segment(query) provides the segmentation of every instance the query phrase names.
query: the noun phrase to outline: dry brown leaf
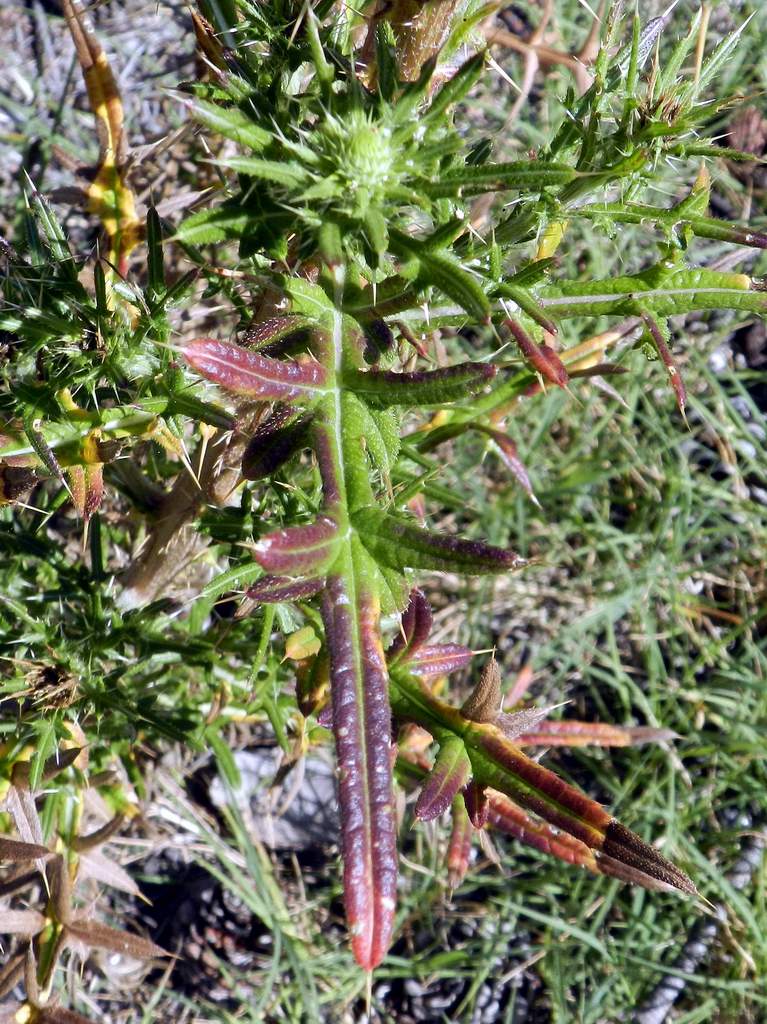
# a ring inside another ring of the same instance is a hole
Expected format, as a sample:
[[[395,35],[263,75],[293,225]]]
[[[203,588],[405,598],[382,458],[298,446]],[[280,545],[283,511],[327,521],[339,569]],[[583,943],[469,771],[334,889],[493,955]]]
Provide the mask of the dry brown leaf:
[[[38,843],[19,840],[5,836],[0,836],[0,861],[9,861],[13,863],[23,863],[34,860],[38,860],[50,856],[51,851],[43,845]]]
[[[4,934],[14,934],[31,937],[38,934],[45,925],[46,919],[44,915],[35,910],[4,910],[0,916],[0,931]]]
[[[91,919],[80,918],[67,924],[66,928],[67,938],[76,940],[87,948],[95,948],[126,955],[139,959],[152,959],[158,957],[166,957],[170,954],[152,942],[137,935],[116,929]]]
[[[113,861],[100,850],[90,850],[81,854],[79,860],[79,879],[91,879],[99,883],[130,894],[139,898],[143,898],[140,890],[133,879],[123,867]]]

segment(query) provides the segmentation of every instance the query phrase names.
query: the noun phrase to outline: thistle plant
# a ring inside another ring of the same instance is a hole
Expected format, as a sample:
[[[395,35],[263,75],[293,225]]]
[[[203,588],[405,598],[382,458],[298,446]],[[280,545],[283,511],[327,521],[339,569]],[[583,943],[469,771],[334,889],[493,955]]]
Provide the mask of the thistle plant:
[[[485,55],[476,52],[442,85],[435,85],[437,61],[427,59],[410,81],[401,79],[395,31],[385,18],[340,17],[327,4],[297,12],[279,4],[284,24],[246,4],[235,4],[212,25],[201,23],[215,66],[210,84],[193,86],[189,107],[202,124],[237,143],[241,152],[216,160],[228,180],[226,200],[185,220],[175,237],[187,246],[236,238],[241,253],[281,297],[280,314],[251,325],[238,345],[219,338],[199,338],[177,347],[191,369],[239,399],[276,404],[253,438],[244,459],[245,477],[261,480],[307,447],[315,457],[321,492],[310,519],[260,536],[251,553],[266,574],[247,593],[257,603],[318,600],[326,639],[316,672],[328,671],[339,781],[346,912],[354,955],[367,971],[377,966],[390,944],[396,893],[396,843],[391,776],[393,723],[415,722],[430,732],[439,750],[420,804],[446,809],[461,792],[475,827],[487,821],[487,789],[497,790],[592,850],[620,878],[696,892],[688,878],[602,809],[526,756],[495,723],[438,701],[405,667],[423,641],[425,611],[417,604],[404,611],[413,574],[425,570],[475,575],[524,570],[525,562],[513,551],[432,531],[415,522],[391,487],[392,468],[400,457],[403,411],[439,409],[439,417],[407,436],[408,452],[423,455],[448,438],[477,429],[504,454],[524,487],[528,477],[499,425],[513,402],[537,384],[567,388],[574,371],[610,372],[599,351],[554,350],[564,320],[580,316],[636,316],[667,371],[682,413],[685,389],[670,351],[668,318],[698,309],[729,308],[760,312],[767,301],[758,279],[690,266],[685,249],[694,235],[765,247],[767,238],[706,216],[709,181],[701,171],[688,198],[669,211],[636,203],[655,162],[668,156],[707,156],[712,148],[689,137],[707,110],[695,102],[697,89],[715,74],[734,42],[728,39],[708,60],[696,84],[677,82],[678,69],[695,38],[695,27],[641,94],[638,73],[650,47],[636,19],[629,47],[611,61],[618,25],[613,25],[596,61],[594,81],[543,151],[524,161],[493,162],[488,147],[466,148],[454,112],[484,71]],[[597,218],[612,230],[621,221],[652,221],[659,230],[659,260],[639,273],[601,281],[556,280],[551,275],[555,249],[575,216]],[[401,358],[430,356],[418,341],[436,327],[471,326],[486,340],[480,358],[436,368],[404,369]],[[472,198],[490,193],[513,193],[512,211],[479,232],[472,225]],[[380,619],[401,612],[403,638],[384,655]],[[227,35],[249,41],[229,52],[218,41]],[[503,358],[508,345],[518,347],[522,363]],[[538,241],[530,256],[520,256],[520,244]]]
[[[579,380],[624,372],[609,351],[619,332],[574,340],[568,320],[630,318],[641,333],[635,341],[662,364],[683,415],[687,397],[672,351],[672,318],[702,309],[766,310],[767,295],[761,279],[694,265],[689,251],[696,236],[767,249],[767,236],[708,216],[707,159],[723,151],[698,137],[699,129],[729,101],[699,101],[738,39],[725,39],[689,81],[679,74],[698,37],[698,20],[665,61],[644,72],[662,24],[609,22],[587,91],[565,97],[567,115],[542,150],[513,161],[494,160],[491,142],[466,143],[464,103],[487,70],[486,55],[473,34],[486,9],[428,2],[411,26],[399,5],[375,14],[334,5],[201,0],[194,24],[208,71],[179,95],[209,138],[221,193],[173,229],[151,209],[146,221],[147,265],[143,287],[121,279],[139,232],[120,172],[113,192],[131,228],[121,250],[102,210],[118,267],[97,265],[92,294],[78,278],[76,262],[43,196],[30,190],[25,252],[9,251],[2,327],[22,341],[0,452],[9,500],[41,478],[60,484],[56,503],[71,497],[84,521],[92,521],[90,577],[72,583],[83,609],[80,636],[118,634],[99,654],[117,679],[128,649],[149,692],[169,668],[151,660],[163,646],[152,608],[126,610],[92,585],[104,581],[99,514],[106,478],[143,512],[158,508],[157,487],[111,463],[150,440],[160,447],[160,482],[184,461],[193,426],[201,429],[196,470],[238,452],[246,487],[241,509],[207,512],[204,526],[217,544],[229,541],[229,527],[249,554],[204,592],[204,612],[237,581],[249,581],[234,648],[240,662],[263,666],[275,616],[292,603],[322,635],[322,649],[299,659],[298,706],[332,725],[337,762],[346,914],[354,957],[367,972],[379,965],[391,943],[398,885],[394,773],[423,785],[415,813],[422,821],[453,810],[450,871],[457,881],[472,832],[493,823],[573,863],[636,884],[695,895],[691,879],[599,805],[524,753],[533,735],[550,744],[558,729],[533,711],[503,712],[495,669],[484,670],[470,698],[457,708],[433,691],[434,679],[471,663],[472,652],[455,644],[430,644],[431,611],[417,585],[424,571],[472,576],[534,571],[516,551],[428,528],[419,502],[436,467],[433,451],[471,431],[499,455],[519,486],[534,501],[530,477],[503,425],[517,403],[547,388],[575,389]],[[637,272],[602,280],[565,279],[557,273],[557,253],[583,219],[614,233],[622,223],[643,224],[658,256]],[[177,245],[214,292],[223,292],[242,317],[238,344],[225,335],[173,340],[168,310],[183,301],[194,274],[167,284],[163,250],[167,242]],[[158,711],[142,691],[135,717],[155,732],[223,744],[211,725],[213,698],[200,711],[200,730]],[[657,165],[671,158],[687,169],[690,194],[668,209],[646,199]],[[215,628],[194,612],[191,644],[177,639],[175,650],[213,679],[217,653]],[[432,737],[435,755],[410,757],[408,731],[417,725]],[[93,686],[86,704],[102,728],[114,706]],[[430,342],[437,329],[449,339],[450,362],[437,367]],[[243,639],[253,606],[263,606],[260,637]],[[251,494],[278,495],[252,513]],[[199,472],[197,502],[212,501]],[[46,738],[49,754],[66,714]],[[85,657],[76,667],[86,679],[93,670]],[[423,477],[402,472],[405,464],[426,470]],[[176,686],[187,668],[178,655]],[[274,699],[266,712],[279,726]]]

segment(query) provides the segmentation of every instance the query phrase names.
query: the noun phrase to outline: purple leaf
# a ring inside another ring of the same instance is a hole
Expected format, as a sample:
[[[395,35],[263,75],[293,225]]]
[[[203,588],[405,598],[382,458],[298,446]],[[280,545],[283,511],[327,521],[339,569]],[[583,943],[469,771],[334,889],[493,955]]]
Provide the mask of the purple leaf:
[[[423,786],[415,807],[415,816],[418,820],[427,821],[438,817],[446,811],[462,788],[466,785],[471,773],[471,764],[462,741],[457,737],[449,737],[441,745],[433,767]]]
[[[409,659],[407,666],[408,670],[425,679],[436,677],[460,670],[469,664],[474,655],[472,650],[462,645],[451,643],[429,645],[421,648]]]
[[[295,579],[288,577],[268,575],[261,578],[246,591],[246,599],[259,604],[269,604],[304,600],[314,596],[322,590],[325,584],[324,578]]]
[[[333,519],[322,515],[312,523],[278,530],[259,539],[254,546],[253,551],[255,559],[267,572],[277,574],[302,575],[320,570],[330,562],[337,547],[337,526]]]
[[[213,338],[198,338],[180,346],[181,352],[196,372],[227,390],[236,394],[263,401],[288,401],[315,397],[324,387],[327,377],[326,368],[312,360],[301,362],[274,359]]]
[[[279,406],[270,417],[257,427],[243,454],[242,472],[245,479],[255,481],[263,479],[274,474],[288,459],[302,448],[308,446],[311,416],[299,416],[287,406]]]
[[[390,664],[408,660],[421,648],[429,636],[432,625],[432,615],[429,603],[421,590],[416,588],[411,591],[409,603],[401,617],[400,631],[395,637],[387,651],[387,658]]]
[[[338,767],[344,873],[344,897],[353,953],[359,965],[371,972],[384,957],[390,943],[396,900],[397,854],[392,787],[391,752],[391,718],[387,690],[387,671],[379,633],[379,609],[377,599],[361,587],[358,574],[351,572],[352,586],[344,575],[329,576],[322,604],[330,666],[333,719]]]

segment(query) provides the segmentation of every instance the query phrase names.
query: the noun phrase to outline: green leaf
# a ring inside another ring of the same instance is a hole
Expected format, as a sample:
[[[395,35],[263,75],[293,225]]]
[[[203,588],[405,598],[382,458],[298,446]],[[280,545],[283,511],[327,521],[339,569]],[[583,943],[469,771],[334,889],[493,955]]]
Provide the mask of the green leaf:
[[[426,407],[454,402],[477,393],[491,381],[496,373],[496,367],[489,363],[466,362],[435,370],[404,373],[372,369],[368,371],[347,372],[344,377],[345,384],[368,403],[381,407],[401,406]]]
[[[419,265],[418,281],[421,286],[435,286],[459,305],[468,315],[481,323],[489,322],[491,309],[489,300],[478,279],[463,268],[456,260],[441,253],[433,252],[426,248],[423,243],[399,231],[391,230],[390,235],[391,250],[399,255],[415,257]]]
[[[220,161],[221,166],[225,166],[241,174],[267,181],[292,189],[300,188],[310,183],[310,178],[307,172],[297,164],[292,164],[285,162],[249,157],[231,157]]]
[[[256,152],[261,152],[274,140],[272,134],[254,124],[252,119],[243,111],[237,108],[218,105],[200,99],[196,99],[189,104],[195,118],[208,128],[236,142],[242,146]]]
[[[181,222],[172,239],[191,245],[204,245],[229,240],[236,240],[246,234],[254,223],[253,218],[237,204],[225,205],[197,212]]]
[[[357,511],[352,517],[352,522],[364,545],[377,561],[388,567],[401,570],[408,568],[464,573],[470,575],[504,572],[522,567],[527,562],[511,550],[498,548],[479,541],[470,541],[430,532],[403,519],[371,507]]]
[[[515,162],[465,167],[457,171],[450,171],[444,174],[436,181],[420,184],[420,188],[432,199],[460,196],[466,197],[494,191],[521,190],[538,190],[550,186],[559,186],[568,184],[578,176],[576,171],[568,165],[541,161],[520,161]]]
[[[444,115],[449,108],[463,99],[480,78],[483,72],[485,64],[485,55],[484,51],[475,55],[463,63],[456,73],[449,79],[435,95],[421,120],[427,124],[443,121]]]

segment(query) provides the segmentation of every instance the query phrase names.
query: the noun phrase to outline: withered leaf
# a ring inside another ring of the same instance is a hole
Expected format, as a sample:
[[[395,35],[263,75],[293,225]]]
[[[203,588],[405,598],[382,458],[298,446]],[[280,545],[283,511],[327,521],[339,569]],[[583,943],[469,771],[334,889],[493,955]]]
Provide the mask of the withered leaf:
[[[23,863],[44,858],[50,856],[51,851],[43,844],[14,839],[10,837],[0,836],[0,861],[9,861],[15,863]]]
[[[68,940],[74,939],[88,948],[95,948],[126,955],[139,959],[152,959],[158,957],[168,957],[169,953],[149,940],[137,935],[114,928],[89,918],[79,918],[66,924],[66,933]]]

